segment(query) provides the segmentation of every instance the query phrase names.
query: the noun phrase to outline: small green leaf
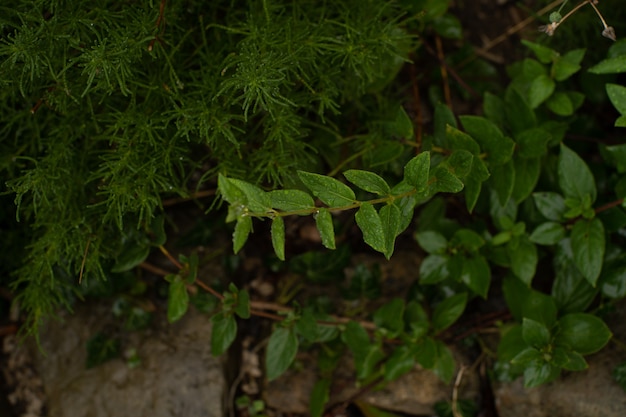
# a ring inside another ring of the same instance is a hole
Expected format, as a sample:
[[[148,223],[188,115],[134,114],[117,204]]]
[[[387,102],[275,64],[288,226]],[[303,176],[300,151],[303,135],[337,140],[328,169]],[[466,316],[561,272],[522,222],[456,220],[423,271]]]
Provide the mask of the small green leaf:
[[[243,289],[239,291],[238,290],[236,295],[237,301],[234,307],[233,311],[241,318],[246,319],[250,318],[251,313],[250,310],[250,305],[249,294],[246,289]]]
[[[461,248],[468,252],[473,253],[477,252],[480,248],[484,246],[486,242],[484,238],[480,235],[474,231],[470,229],[458,229],[451,238],[449,243],[450,247]]]
[[[524,371],[524,388],[532,388],[551,381],[557,378],[560,374],[560,369],[557,367],[547,362],[537,361],[530,364]]]
[[[114,264],[110,271],[116,273],[128,271],[140,264],[147,258],[150,252],[150,246],[137,243],[133,243],[132,245],[127,245],[116,260],[115,264]]]
[[[616,84],[606,84],[606,90],[608,95],[611,101],[615,107],[622,115],[626,114],[626,87]],[[622,57],[626,59],[626,56]]]
[[[336,249],[335,240],[334,228],[330,211],[324,208],[320,208],[314,217],[315,217],[316,225],[322,239],[322,243],[326,248],[331,249]]]
[[[526,40],[521,40],[522,44],[531,49],[539,61],[544,64],[549,64],[560,55],[554,50],[543,45],[531,42]]]
[[[220,173],[218,176],[218,189],[223,199],[227,201],[230,205],[238,204],[242,204],[247,201],[245,195],[231,180]]]
[[[514,274],[527,285],[530,285],[535,274],[538,260],[538,256],[536,247],[525,235],[512,239],[507,246],[507,250],[511,264],[511,269]]]
[[[268,194],[260,188],[254,185],[241,180],[231,178],[228,181],[243,192],[246,198],[245,204],[250,211],[261,213],[265,213],[271,209],[271,203]]]
[[[500,205],[504,206],[509,200],[512,194],[515,182],[515,167],[513,162],[509,160],[506,164],[490,168],[492,175],[490,176],[489,183],[491,187],[497,194]]]
[[[384,232],[385,244],[385,250],[384,254],[387,259],[390,259],[393,253],[395,245],[395,240],[399,233],[401,218],[401,212],[399,207],[394,204],[386,204],[380,209],[379,214]]]
[[[422,152],[407,163],[404,168],[404,180],[419,192],[423,192],[426,188],[428,183],[430,166],[430,152]]]
[[[324,412],[325,406],[329,401],[331,381],[330,379],[325,378],[316,381],[311,392],[309,409],[311,417],[322,417]]]
[[[469,152],[473,155],[477,155],[480,154],[480,147],[478,143],[469,135],[463,132],[452,126],[448,125],[446,128],[446,137],[450,145],[450,150],[465,150]]]
[[[271,381],[277,378],[287,370],[295,358],[298,347],[298,340],[293,328],[279,327],[272,332],[266,350],[266,371],[268,380]]]
[[[556,320],[557,313],[557,309],[555,301],[552,297],[534,290],[530,290],[523,301],[522,310],[522,317],[529,318],[542,323],[550,328]]]
[[[566,232],[564,227],[560,224],[555,222],[546,222],[539,225],[532,233],[529,237],[530,241],[541,245],[553,245],[555,244],[565,237]]]
[[[272,220],[271,231],[271,237],[273,248],[278,258],[283,261],[285,260],[285,228],[284,221],[282,217],[276,217]]]
[[[553,94],[556,86],[554,80],[547,75],[543,74],[540,75],[532,81],[528,92],[529,98],[529,105],[534,109],[536,108]]]
[[[446,383],[449,383],[452,379],[455,373],[456,369],[456,363],[454,359],[453,355],[449,348],[442,342],[438,340],[435,341],[436,351],[435,362],[433,368],[433,370],[438,377]]]
[[[515,88],[508,88],[505,94],[505,105],[506,117],[509,125],[514,134],[521,132],[537,125],[536,117],[534,112],[521,94]]]
[[[555,60],[552,69],[552,73],[556,81],[563,81],[569,78],[581,69],[580,63],[584,57],[585,49],[577,49],[568,52]]]
[[[595,286],[602,269],[605,249],[605,235],[603,223],[597,218],[589,220],[583,219],[576,222],[573,227],[571,235],[571,243],[573,254],[575,264],[592,286]]]
[[[541,169],[541,158],[514,158],[515,180],[512,196],[517,203],[520,203],[528,197],[535,188],[538,181]]]
[[[371,203],[363,203],[355,216],[356,221],[363,234],[364,241],[374,249],[382,253],[386,253],[386,245],[383,226],[379,215]]]
[[[618,172],[622,173],[626,172],[626,145],[616,145],[612,146],[608,146],[605,148],[616,167]]]
[[[491,273],[489,265],[483,256],[477,256],[473,257],[469,257],[464,259],[461,272],[460,280],[464,283],[477,294],[486,299],[491,280]]]
[[[227,350],[235,339],[237,331],[237,324],[235,319],[232,315],[219,312],[211,318],[212,327],[211,332],[211,351],[214,356],[219,356]]]
[[[366,330],[359,324],[353,321],[352,321],[347,324],[343,333],[342,334],[342,339],[352,353],[355,363],[363,362],[368,352],[368,348],[371,344],[369,336]]]
[[[267,193],[269,198],[271,207],[278,210],[285,211],[309,210],[315,206],[313,199],[308,193],[298,190],[274,190]],[[303,213],[304,216],[309,213]]]
[[[432,325],[434,333],[438,333],[450,327],[462,314],[467,303],[467,293],[460,293],[446,299],[439,303],[434,309],[432,319]]]
[[[234,231],[233,236],[233,247],[234,253],[238,253],[241,248],[243,247],[247,240],[249,234],[252,230],[252,219],[247,216],[242,216],[237,218],[237,220]]]
[[[626,263],[622,261],[617,264],[609,265],[605,265],[605,266],[599,281],[602,294],[610,298],[619,299],[626,296]]]
[[[427,231],[417,232],[415,235],[419,245],[423,249],[430,254],[440,254],[444,253],[447,247],[448,243],[447,239],[443,235],[436,231],[426,230]]]
[[[560,313],[563,314],[585,311],[594,300],[599,290],[593,287],[585,278],[576,266],[573,259],[573,255],[569,238],[566,238],[557,243],[553,261],[553,267],[556,272],[556,277],[553,284],[551,293],[558,307]]]
[[[177,321],[184,316],[188,308],[189,302],[189,294],[188,294],[185,281],[177,274],[170,283],[168,293],[168,299],[167,318],[170,323]]]
[[[368,192],[380,195],[388,195],[391,190],[386,181],[378,175],[372,172],[360,170],[349,170],[344,172],[344,176],[353,184],[362,189]]]
[[[605,59],[589,69],[589,72],[596,74],[610,74],[621,73],[626,72],[626,55]]]
[[[314,342],[318,340],[319,334],[319,327],[316,320],[314,315],[311,309],[304,309],[299,320],[297,321],[296,325],[296,329],[304,338],[310,342]]]
[[[151,223],[150,228],[151,233],[152,231],[153,236],[151,244],[154,246],[161,246],[165,244],[167,236],[166,235],[164,226],[165,222],[165,218],[162,214],[154,217]]]
[[[501,130],[492,122],[482,117],[474,116],[459,116],[464,128],[480,146],[483,151],[487,153],[487,161],[492,165],[502,165],[510,160],[514,150],[515,144],[510,138],[504,136]]]
[[[571,116],[574,112],[575,109],[574,104],[568,94],[563,92],[555,92],[546,102],[546,106],[554,113],[560,116]]]
[[[420,282],[426,285],[431,284],[435,284],[444,280],[449,277],[449,257],[438,255],[429,255],[424,259],[420,265]]]
[[[377,326],[381,328],[385,328],[397,333],[403,329],[404,325],[403,317],[405,305],[403,299],[395,298],[389,302],[384,304],[379,308],[376,311],[373,316],[374,321]]]
[[[563,221],[565,212],[567,211],[564,198],[560,194],[552,192],[537,192],[532,195],[537,208],[546,219],[556,222]]]
[[[547,146],[552,137],[551,133],[544,129],[540,128],[532,128],[519,133],[515,137],[518,147],[518,155],[523,158],[536,158],[544,156],[547,152]]]
[[[384,365],[384,377],[385,381],[393,381],[412,370],[415,365],[415,359],[411,348],[406,345],[401,345],[394,350]]]
[[[544,324],[534,320],[528,318],[524,318],[522,324],[522,334],[523,338],[527,345],[540,349],[550,344],[551,340],[550,331]]]
[[[472,168],[472,164],[474,157],[470,152],[462,149],[460,149],[452,152],[452,153],[447,160],[447,166],[450,172],[454,175],[459,178],[464,178],[468,176]]]
[[[593,175],[585,162],[574,152],[561,143],[561,151],[558,163],[558,175],[559,185],[566,197],[575,198],[582,201],[586,195],[590,195],[592,204],[596,199],[596,187]]]
[[[483,112],[488,119],[495,124],[501,129],[505,124],[505,105],[503,100],[499,97],[489,92],[485,92],[483,102]]]
[[[445,38],[452,39],[461,39],[463,34],[462,27],[460,22],[454,15],[450,14],[445,14],[437,18],[432,22],[433,28],[439,35]]]
[[[561,317],[558,322],[558,331],[554,342],[566,346],[583,355],[594,353],[598,351],[604,347],[612,336],[612,334],[606,324],[599,318],[593,315],[584,313],[573,313]]]
[[[352,189],[334,178],[317,174],[300,171],[298,171],[298,175],[306,187],[318,198],[330,207],[338,207],[351,205],[355,203],[356,199],[355,195]]]
[[[438,192],[456,193],[462,190],[464,186],[463,182],[450,172],[450,170],[440,165],[433,170],[433,174],[431,182],[431,189],[430,194],[434,194]]]

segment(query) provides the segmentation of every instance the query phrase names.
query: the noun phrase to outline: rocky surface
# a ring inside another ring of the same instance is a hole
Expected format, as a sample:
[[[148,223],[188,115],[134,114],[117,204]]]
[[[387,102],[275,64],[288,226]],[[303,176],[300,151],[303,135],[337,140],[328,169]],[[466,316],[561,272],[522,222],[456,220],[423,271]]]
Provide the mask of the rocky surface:
[[[210,330],[208,317],[190,310],[178,323],[170,325],[159,317],[149,330],[132,333],[124,344],[136,350],[140,363],[133,368],[125,359],[114,359],[90,369],[86,369],[86,342],[109,321],[109,309],[105,306],[92,306],[78,309],[74,315],[63,314],[60,321],[51,321],[44,328],[41,335],[41,343],[45,356],[35,349],[34,362],[44,384],[49,417],[118,417],[123,416],[144,417],[217,417],[223,415],[223,396],[226,389],[222,363],[210,354]]]

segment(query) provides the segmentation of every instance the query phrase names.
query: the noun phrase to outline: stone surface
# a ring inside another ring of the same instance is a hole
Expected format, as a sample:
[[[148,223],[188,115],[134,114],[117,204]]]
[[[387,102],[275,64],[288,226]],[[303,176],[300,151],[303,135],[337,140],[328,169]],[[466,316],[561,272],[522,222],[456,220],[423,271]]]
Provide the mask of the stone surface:
[[[36,352],[34,360],[44,385],[47,401],[48,417],[179,417],[218,417],[223,415],[223,396],[226,388],[221,361],[210,355],[210,330],[208,317],[191,310],[177,323],[170,325],[162,318],[156,318],[151,330],[131,333],[124,345],[136,349],[141,362],[137,367],[131,368],[124,359],[114,359],[92,369],[86,369],[86,341],[110,321],[110,309],[105,306],[79,307],[74,315],[62,314],[61,321],[50,321],[41,332],[41,343],[46,356]]]

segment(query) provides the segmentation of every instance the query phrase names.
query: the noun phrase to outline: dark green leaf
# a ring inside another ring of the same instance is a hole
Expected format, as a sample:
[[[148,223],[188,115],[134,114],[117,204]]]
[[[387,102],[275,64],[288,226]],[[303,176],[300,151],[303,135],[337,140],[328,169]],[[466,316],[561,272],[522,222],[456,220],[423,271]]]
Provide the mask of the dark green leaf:
[[[601,271],[604,257],[605,247],[605,236],[603,224],[599,219],[595,218],[591,220],[582,219],[576,222],[572,230],[571,237],[571,244],[573,253],[574,261],[576,265],[591,285],[595,287],[596,283]]]
[[[604,295],[610,298],[619,299],[626,296],[626,262],[622,261],[614,264],[606,265],[599,280],[601,290]]]
[[[307,211],[315,206],[313,199],[309,194],[299,190],[274,190],[267,193],[269,198],[271,207],[278,210],[285,211],[295,211],[302,210]],[[310,214],[307,212],[303,213],[303,215]]]
[[[444,253],[447,247],[448,241],[443,235],[436,231],[426,230],[427,231],[417,232],[415,235],[419,245],[423,249],[430,254],[440,254]]]
[[[514,158],[515,182],[512,194],[512,196],[518,204],[519,203],[526,199],[535,188],[539,178],[541,167],[541,158]]]
[[[385,180],[378,175],[372,172],[360,170],[349,170],[344,172],[344,176],[353,184],[362,189],[368,192],[380,195],[388,195],[391,190]]]
[[[594,353],[603,348],[608,342],[612,335],[609,329],[601,319],[591,314],[579,313],[573,313],[561,317],[558,322],[558,332],[556,336],[555,342],[559,344],[567,346],[573,350],[583,355]]]
[[[244,319],[249,319],[251,314],[250,309],[250,305],[249,294],[246,289],[241,289],[243,290],[238,291],[236,295],[237,300],[233,310],[238,316]]]
[[[300,171],[298,171],[298,176],[309,190],[323,202],[331,207],[338,207],[351,205],[355,203],[356,199],[354,192],[346,185],[333,178],[317,174]]]
[[[219,312],[211,318],[212,327],[211,334],[211,351],[214,356],[218,356],[226,351],[235,339],[237,331],[237,324],[235,319],[231,314],[227,315],[222,312]]]
[[[218,176],[218,189],[221,195],[228,203],[232,205],[237,204],[242,204],[246,202],[246,197],[242,190],[239,189],[231,180],[220,173]]]
[[[494,165],[502,165],[510,160],[514,150],[515,144],[510,138],[504,136],[501,130],[492,122],[482,117],[474,116],[459,116],[464,128],[479,144],[483,152],[487,152],[487,160],[493,168]]]
[[[622,363],[616,366],[613,370],[611,374],[612,376],[615,380],[622,388],[622,389],[626,391],[626,362],[622,362]]]
[[[605,59],[589,69],[589,72],[596,74],[608,74],[621,73],[626,72],[626,55]]]
[[[299,320],[297,321],[296,325],[296,329],[308,342],[313,342],[317,341],[319,334],[319,327],[316,320],[314,315],[311,309],[304,309]]]
[[[445,38],[454,39],[461,39],[463,34],[461,23],[454,15],[450,14],[445,14],[437,18],[433,22],[433,29],[441,36]]]
[[[331,381],[330,379],[325,378],[316,381],[311,392],[309,409],[311,417],[322,417],[324,412],[325,406],[329,400]]]
[[[373,317],[375,323],[378,327],[385,328],[394,332],[400,332],[404,326],[403,318],[405,305],[403,300],[395,297],[394,299],[378,308],[374,314]]]
[[[561,92],[556,92],[546,101],[546,105],[551,111],[560,116],[569,116],[574,113],[575,107],[570,97],[567,93]]]
[[[521,351],[510,361],[513,363],[519,365],[523,365],[528,366],[535,362],[543,362],[543,358],[540,351],[536,348],[532,347],[527,347]],[[522,340],[524,346],[527,343],[524,341],[522,335]],[[522,330],[522,334],[523,336],[523,328]]]
[[[413,187],[420,193],[426,189],[428,183],[430,168],[430,152],[422,152],[407,163],[404,168],[404,180]]]
[[[505,94],[505,108],[507,120],[513,133],[515,134],[536,126],[537,122],[536,117],[534,112],[524,98],[515,88],[508,88]]]
[[[536,206],[543,216],[552,221],[557,222],[564,220],[564,215],[567,210],[564,199],[560,194],[551,192],[537,192],[532,194]]]
[[[342,339],[352,353],[355,363],[363,362],[368,352],[368,349],[371,344],[369,336],[366,330],[359,324],[353,321],[352,321],[347,324],[343,333],[342,334]]]
[[[188,308],[189,302],[189,294],[188,294],[185,281],[178,275],[176,275],[169,285],[168,296],[168,301],[167,318],[170,323],[177,321],[184,316]]]
[[[449,246],[459,248],[463,248],[465,251],[473,253],[478,251],[482,247],[486,244],[485,239],[480,235],[474,231],[470,229],[460,229],[450,238]]]
[[[462,314],[467,303],[467,293],[459,293],[444,300],[437,305],[433,311],[432,322],[433,332],[438,333],[446,329],[454,323]]]
[[[295,358],[298,347],[298,340],[293,328],[289,328],[279,327],[272,332],[266,350],[266,372],[268,380],[271,381],[277,378],[287,370]]]
[[[538,259],[536,246],[525,235],[513,239],[507,246],[512,272],[525,283],[530,286],[536,270]]]
[[[585,53],[585,49],[577,49],[570,51],[557,59],[556,59],[553,65],[552,70],[554,77],[557,81],[564,81],[580,70],[581,66],[580,65]]]
[[[539,225],[532,233],[529,237],[530,241],[541,245],[553,245],[565,237],[566,232],[564,227],[560,224],[555,222],[546,222]]]
[[[452,126],[448,125],[446,128],[446,137],[450,146],[450,150],[465,150],[469,152],[474,155],[480,155],[480,147],[476,141],[472,137],[465,133]]]
[[[454,175],[459,178],[465,178],[470,172],[472,168],[472,163],[475,157],[468,151],[460,149],[460,150],[454,150],[447,160],[447,166],[450,172]]]
[[[284,222],[282,217],[276,217],[272,220],[271,231],[271,238],[274,251],[279,260],[285,261],[285,229]]]
[[[456,367],[456,363],[454,359],[453,355],[449,348],[440,340],[435,341],[436,351],[436,357],[433,369],[436,375],[446,383],[449,383],[452,379],[455,373]]]
[[[558,175],[559,185],[563,192],[565,197],[574,198],[582,201],[586,195],[590,195],[592,204],[596,198],[596,188],[594,178],[586,163],[574,152],[561,143],[561,151],[558,163]]]
[[[497,350],[497,357],[499,362],[510,362],[524,350],[528,349],[522,335],[522,325],[514,324],[515,325],[503,327],[503,331]]]
[[[399,207],[394,204],[386,204],[380,209],[379,214],[384,233],[386,251],[385,249],[384,255],[389,260],[393,253],[395,245],[395,240],[399,232],[401,217],[401,212]]]
[[[618,172],[622,173],[626,172],[626,145],[615,145],[613,146],[608,146],[605,148],[608,153],[611,157],[613,162],[617,168]]]
[[[535,43],[525,40],[521,40],[522,44],[531,49],[539,61],[544,64],[549,64],[559,57],[558,53],[552,49],[540,44]]]
[[[379,215],[374,207],[369,203],[363,203],[355,216],[356,221],[363,234],[364,241],[374,249],[382,253],[386,253],[385,231]]]
[[[491,280],[491,273],[489,265],[483,256],[476,256],[474,257],[469,257],[464,259],[460,278],[460,280],[464,283],[477,294],[486,299]]]
[[[525,388],[532,388],[551,381],[557,378],[560,374],[560,369],[547,362],[538,361],[530,364],[524,371],[524,384]]]
[[[587,369],[588,365],[582,355],[567,348],[556,347],[552,354],[553,358],[552,363],[566,370],[573,371],[581,371]]]
[[[502,129],[505,124],[506,115],[505,114],[505,105],[503,100],[499,97],[489,92],[485,92],[483,102],[483,112],[488,119]]]
[[[543,74],[535,78],[531,83],[528,94],[530,107],[534,109],[542,103],[551,96],[555,89],[556,83],[547,75]]]
[[[592,287],[575,265],[569,237],[557,242],[553,263],[556,276],[552,288],[552,296],[556,303],[561,314],[567,313],[580,312],[584,311],[593,301],[598,292],[597,288]]]
[[[540,349],[548,345],[551,341],[550,332],[548,328],[544,324],[528,318],[524,318],[522,324],[522,335],[524,340],[527,345]]]
[[[441,255],[429,255],[424,259],[420,265],[420,282],[423,284],[435,284],[444,280],[449,277],[449,265],[448,267],[449,258]]]
[[[155,216],[151,223],[150,227],[151,233],[152,231],[153,236],[151,244],[154,246],[160,246],[165,244],[167,238],[164,227],[165,222],[165,218],[162,214],[158,216]]]
[[[326,248],[331,249],[336,249],[335,240],[334,228],[330,211],[324,208],[320,208],[314,217],[315,217],[316,225],[322,239],[322,243]]]
[[[515,182],[515,169],[513,161],[510,161],[505,164],[491,168],[492,175],[490,176],[489,183],[491,187],[497,194],[500,205],[504,206],[509,200],[512,194]]]
[[[430,194],[434,194],[438,192],[456,193],[462,190],[464,186],[462,182],[445,167],[439,165],[432,172],[433,176],[431,182],[431,189]]]
[[[394,350],[384,365],[384,377],[385,381],[393,381],[412,370],[415,365],[415,359],[412,350],[406,345],[401,345]]]
[[[249,234],[252,230],[252,219],[247,216],[238,217],[233,235],[233,249],[234,253],[238,253],[241,248],[243,247],[247,240]]]
[[[114,265],[110,270],[117,273],[127,271],[142,263],[148,256],[150,252],[150,246],[137,243],[130,244],[132,245],[127,245],[118,257]]]
[[[611,101],[615,107],[622,115],[626,114],[626,87],[621,85],[613,84],[606,84],[606,90],[608,95]],[[626,56],[623,57],[626,61]]]
[[[457,127],[456,120],[454,113],[444,104],[440,102],[438,102],[435,107],[434,118],[434,136],[435,144],[444,148],[448,149],[449,147],[447,136],[447,130],[448,126]]]
[[[542,323],[550,328],[556,320],[557,313],[557,309],[555,301],[552,297],[534,290],[529,291],[522,303],[522,317],[529,318]]]
[[[547,145],[552,137],[551,133],[544,129],[540,128],[532,128],[519,133],[514,137],[518,145],[518,155],[523,158],[536,158],[544,156],[547,152]]]

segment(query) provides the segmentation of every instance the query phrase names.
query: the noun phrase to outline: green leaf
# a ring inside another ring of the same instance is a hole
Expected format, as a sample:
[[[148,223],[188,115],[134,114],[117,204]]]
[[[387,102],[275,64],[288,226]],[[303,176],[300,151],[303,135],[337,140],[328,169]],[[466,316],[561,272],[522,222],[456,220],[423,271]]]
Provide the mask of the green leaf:
[[[486,244],[485,239],[480,235],[474,231],[470,229],[458,229],[451,238],[449,243],[450,247],[461,248],[468,252],[473,253],[477,252],[477,251]]]
[[[512,239],[507,246],[507,250],[511,264],[511,270],[521,281],[530,286],[530,284],[535,274],[538,261],[538,258],[536,246],[525,235]]]
[[[533,231],[529,237],[530,241],[542,245],[553,245],[555,244],[565,237],[566,232],[564,227],[560,224],[555,222],[546,222],[541,224]]]
[[[316,342],[319,336],[319,327],[316,320],[312,310],[308,308],[303,310],[301,315],[299,319],[296,323],[296,329],[306,340],[310,342]]]
[[[440,254],[444,253],[447,247],[448,243],[447,239],[443,235],[436,231],[426,230],[427,231],[417,232],[415,236],[417,241],[421,248],[425,250],[428,254]]]
[[[571,235],[571,243],[573,254],[575,264],[592,286],[595,287],[602,268],[605,249],[605,236],[604,227],[602,223],[599,219],[595,218],[590,220],[582,219],[576,222],[573,227]]]
[[[531,49],[539,61],[544,64],[549,64],[553,62],[559,55],[556,51],[543,45],[531,42],[526,40],[521,40],[522,44]]]
[[[423,152],[410,160],[404,167],[404,180],[413,187],[420,193],[426,189],[428,183],[430,167],[430,152]]]
[[[374,249],[382,253],[386,252],[385,232],[379,215],[371,203],[363,203],[355,216],[356,221],[363,234],[364,241]]]
[[[541,169],[541,158],[514,158],[515,180],[512,196],[517,203],[520,203],[528,197],[535,188],[538,181]]]
[[[537,361],[530,364],[524,371],[524,388],[532,388],[551,381],[555,379],[559,376],[560,372],[559,368],[547,362]]]
[[[535,362],[543,362],[543,358],[540,351],[536,348],[532,347],[527,347],[518,353],[511,361],[514,364],[527,366],[531,365]],[[526,344],[522,336],[522,345]],[[523,329],[522,332],[523,335]]]
[[[626,114],[626,87],[621,85],[613,84],[606,84],[606,90],[608,95],[611,101],[615,107],[622,115]],[[626,58],[626,56],[622,58]]]
[[[512,194],[515,182],[515,167],[513,162],[510,161],[505,164],[491,168],[491,174],[489,181],[490,186],[497,194],[500,205],[506,205]]]
[[[610,74],[621,73],[626,72],[626,55],[605,59],[589,69],[589,72],[596,74]]]
[[[532,128],[519,133],[515,137],[518,147],[518,155],[523,158],[536,158],[544,156],[547,152],[547,146],[552,137],[551,133],[544,129],[540,128]]]
[[[524,318],[522,324],[522,334],[523,338],[527,345],[540,349],[550,344],[551,340],[550,331],[544,324],[534,320],[528,318]]]
[[[349,170],[344,172],[344,175],[348,181],[360,188],[368,192],[380,195],[388,195],[391,190],[386,181],[378,175],[372,172],[360,170]]]
[[[273,248],[278,258],[283,261],[285,260],[285,228],[284,221],[282,217],[274,217],[272,221],[271,230],[271,237]]]
[[[438,192],[456,193],[462,190],[464,186],[463,182],[450,172],[450,170],[440,165],[433,170],[433,174],[431,184],[431,189],[430,194],[434,194]]]
[[[569,116],[573,114],[575,109],[574,104],[568,94],[563,92],[555,92],[546,102],[546,106],[554,113],[560,116]]]
[[[457,127],[455,114],[444,104],[439,102],[435,105],[434,120],[434,138],[435,144],[444,148],[449,148],[447,133],[448,126]]]
[[[133,242],[133,243],[125,246],[125,248],[118,257],[115,263],[111,269],[111,271],[116,273],[128,271],[145,261],[150,252],[150,246]]]
[[[307,211],[315,206],[313,199],[308,193],[298,190],[274,190],[267,193],[269,198],[271,207],[278,210],[291,212],[300,210]],[[307,212],[303,213],[303,215],[310,214]]]
[[[610,298],[618,299],[626,297],[626,263],[624,263],[622,259],[618,264],[605,265],[599,281],[602,294]]]
[[[624,391],[626,391],[626,362],[622,362],[614,368],[611,374],[615,381],[621,386]]]
[[[397,333],[403,329],[404,325],[403,317],[405,305],[403,300],[398,298],[394,298],[377,309],[373,316],[374,323],[381,328],[385,328]]]
[[[399,233],[401,218],[401,212],[399,207],[394,204],[386,204],[380,209],[379,213],[384,233],[386,251],[385,249],[384,255],[389,260],[393,253],[395,245],[395,240]]]
[[[177,274],[170,283],[168,291],[168,301],[167,316],[168,322],[172,323],[182,318],[188,309],[189,301],[189,294],[188,294],[185,281]]]
[[[456,367],[456,363],[454,359],[453,355],[449,348],[442,342],[438,340],[435,341],[436,351],[435,364],[434,362],[433,370],[438,377],[446,383],[449,383],[455,375]]]
[[[298,348],[298,340],[293,328],[279,327],[272,332],[266,350],[266,372],[268,380],[271,381],[277,378],[287,370],[295,358]]]
[[[433,332],[438,333],[450,327],[462,314],[465,309],[467,302],[467,293],[459,293],[444,300],[437,305],[433,311],[432,322]]]
[[[252,231],[252,219],[247,216],[242,216],[237,218],[237,220],[234,231],[233,236],[233,247],[234,253],[238,253],[241,248],[243,247],[247,240],[250,232]]]
[[[482,117],[474,116],[461,116],[459,117],[464,128],[480,146],[483,151],[487,153],[487,161],[492,165],[502,165],[510,160],[514,150],[515,144],[510,138],[504,136],[501,130],[492,122]]]
[[[220,173],[218,176],[218,189],[223,199],[227,201],[230,205],[238,204],[242,204],[247,201],[245,195],[242,190],[237,187],[231,180]]]
[[[235,319],[232,315],[219,312],[211,318],[212,327],[211,332],[211,351],[214,356],[218,356],[226,351],[235,339],[237,332],[237,324]]]
[[[461,39],[463,34],[461,23],[454,15],[450,14],[445,14],[437,18],[433,22],[433,29],[441,36],[445,38],[454,39]]]
[[[325,208],[320,208],[314,217],[315,217],[316,225],[319,232],[322,240],[322,244],[329,249],[336,249],[335,240],[334,228],[331,214],[329,210]]]
[[[471,154],[476,155],[480,154],[480,147],[476,141],[469,135],[463,132],[452,126],[448,125],[446,128],[446,137],[450,146],[450,150],[465,150],[470,152]]]
[[[413,369],[415,365],[415,359],[411,348],[406,345],[401,345],[394,350],[384,365],[384,377],[385,381],[392,381],[407,373]]]
[[[615,145],[613,146],[606,146],[606,150],[610,156],[617,169],[618,173],[622,173],[626,172],[626,145]]]
[[[330,379],[325,378],[316,381],[311,392],[309,409],[311,417],[322,417],[324,412],[325,406],[329,401],[331,381]]]
[[[530,290],[523,301],[522,310],[522,316],[542,323],[550,328],[555,323],[557,315],[557,309],[555,301],[552,297],[534,290]]]
[[[535,109],[552,95],[555,89],[555,82],[547,75],[543,74],[535,78],[531,83],[528,94],[529,98],[529,104],[531,108]]]
[[[585,49],[577,49],[568,52],[562,56],[558,57],[554,62],[552,69],[552,73],[556,81],[564,81],[570,77],[581,69],[580,63],[584,57]]]
[[[265,213],[271,209],[271,203],[268,194],[260,188],[254,185],[241,180],[231,178],[228,181],[243,192],[246,198],[245,204],[250,211],[260,213]]]
[[[165,244],[167,238],[164,226],[165,222],[165,218],[162,214],[154,217],[151,223],[150,228],[151,233],[152,231],[153,237],[151,243],[154,246],[161,246]]]
[[[561,317],[558,322],[558,331],[555,338],[555,343],[567,346],[573,350],[583,355],[594,353],[603,348],[608,342],[612,335],[606,324],[599,318],[593,315],[584,313],[573,313]]]
[[[360,324],[353,321],[350,321],[346,326],[342,334],[342,339],[352,353],[355,363],[363,363],[368,352],[368,349],[371,344],[369,336],[367,332]]]
[[[431,284],[435,284],[444,280],[449,277],[449,257],[438,255],[429,255],[424,259],[420,265],[420,283],[426,285]]]
[[[236,293],[237,302],[233,310],[238,316],[244,319],[249,319],[251,314],[250,309],[250,305],[249,294],[246,289],[242,289]]]
[[[465,178],[471,172],[474,156],[468,151],[460,149],[453,151],[446,161],[449,171],[454,175],[459,178]]]
[[[567,211],[564,198],[560,194],[552,192],[537,192],[532,195],[537,208],[546,219],[556,222],[563,221],[565,212]]]
[[[534,112],[521,94],[515,88],[508,88],[505,94],[505,107],[507,122],[514,134],[521,132],[537,125],[536,117]]]
[[[503,100],[499,97],[489,92],[485,92],[483,102],[483,112],[488,119],[501,128],[505,125],[505,105]]]
[[[464,283],[477,294],[486,299],[491,280],[491,273],[489,265],[483,256],[477,256],[473,257],[464,258],[461,273],[460,280]]]
[[[560,144],[561,150],[558,162],[558,175],[559,185],[566,197],[575,198],[582,201],[586,195],[590,196],[592,204],[596,199],[596,187],[593,175],[585,162],[574,152],[564,145]]]
[[[298,175],[306,187],[318,198],[330,207],[335,207],[348,206],[354,204],[356,200],[353,190],[344,184],[333,178],[317,174],[300,171],[298,171]]]

